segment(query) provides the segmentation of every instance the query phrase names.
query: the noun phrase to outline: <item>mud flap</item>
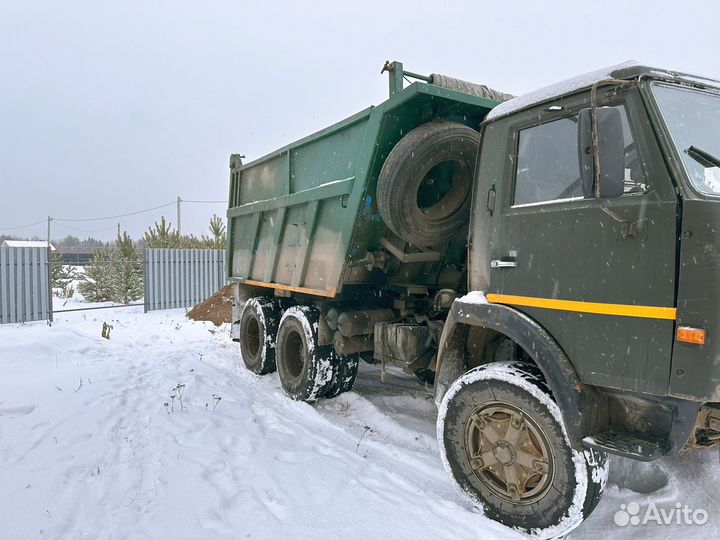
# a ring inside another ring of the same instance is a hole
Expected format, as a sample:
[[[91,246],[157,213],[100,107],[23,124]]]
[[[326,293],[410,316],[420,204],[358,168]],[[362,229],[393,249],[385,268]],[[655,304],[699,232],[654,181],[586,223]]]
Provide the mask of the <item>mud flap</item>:
[[[242,310],[243,304],[235,301],[232,306],[232,321],[231,325],[230,334],[232,341],[238,342],[240,339],[240,318]]]

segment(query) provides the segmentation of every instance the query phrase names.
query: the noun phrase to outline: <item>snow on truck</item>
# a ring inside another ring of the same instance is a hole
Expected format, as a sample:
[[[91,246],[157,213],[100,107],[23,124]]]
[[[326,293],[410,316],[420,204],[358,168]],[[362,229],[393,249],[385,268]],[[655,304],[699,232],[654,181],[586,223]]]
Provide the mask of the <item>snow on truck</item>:
[[[351,389],[361,360],[371,363],[399,363],[424,382],[433,384],[439,409],[437,429],[442,461],[461,491],[489,517],[518,530],[545,538],[563,535],[578,525],[597,505],[607,477],[607,453],[648,461],[691,447],[715,445],[720,439],[720,300],[720,82],[630,63],[591,73],[518,98],[443,75],[421,76],[395,62],[384,65],[390,77],[390,99],[246,165],[237,154],[230,158],[228,277],[237,284],[233,329],[245,366],[259,376],[277,370],[284,391],[293,399],[309,401],[336,396]],[[406,77],[419,80],[403,88]]]

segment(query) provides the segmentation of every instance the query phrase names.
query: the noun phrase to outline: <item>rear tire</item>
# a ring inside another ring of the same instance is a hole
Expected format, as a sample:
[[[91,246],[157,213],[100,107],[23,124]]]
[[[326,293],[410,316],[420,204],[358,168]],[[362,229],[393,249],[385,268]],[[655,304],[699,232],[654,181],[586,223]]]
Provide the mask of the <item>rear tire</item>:
[[[292,306],[285,311],[280,321],[276,345],[276,364],[282,386],[287,395],[293,399],[310,402],[322,397],[333,376],[333,358],[334,352],[332,346],[318,346],[318,333],[320,313],[317,309],[307,306]]]
[[[324,392],[326,398],[333,398],[352,389],[357,376],[359,364],[359,355],[355,354],[347,356],[340,356],[333,352],[333,374],[332,379]]]
[[[257,297],[247,300],[241,313],[239,322],[240,332],[240,347],[241,357],[247,369],[259,375],[264,375],[276,370],[275,342],[280,316],[278,304],[271,299],[263,297]]]
[[[589,450],[579,452],[573,449],[564,428],[560,411],[547,388],[540,372],[535,366],[517,362],[498,362],[481,366],[466,373],[456,380],[443,398],[438,417],[438,435],[443,463],[462,493],[489,518],[537,538],[553,538],[567,534],[581,523],[597,505],[607,478],[608,463],[606,453]]]
[[[469,218],[471,195],[475,163],[480,143],[480,133],[463,124],[442,120],[436,120],[422,125],[409,132],[390,152],[381,169],[376,191],[378,210],[385,224],[402,239],[413,245],[427,247],[442,243],[465,226]]]

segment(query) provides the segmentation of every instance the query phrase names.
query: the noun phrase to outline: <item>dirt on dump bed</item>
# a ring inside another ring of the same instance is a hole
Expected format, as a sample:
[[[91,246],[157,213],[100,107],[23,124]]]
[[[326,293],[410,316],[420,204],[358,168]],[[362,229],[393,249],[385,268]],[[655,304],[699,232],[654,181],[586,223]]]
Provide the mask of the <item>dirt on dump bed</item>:
[[[232,317],[233,285],[229,284],[221,289],[211,297],[193,307],[186,315],[191,319],[201,321],[209,321],[218,326],[224,323],[230,323]]]

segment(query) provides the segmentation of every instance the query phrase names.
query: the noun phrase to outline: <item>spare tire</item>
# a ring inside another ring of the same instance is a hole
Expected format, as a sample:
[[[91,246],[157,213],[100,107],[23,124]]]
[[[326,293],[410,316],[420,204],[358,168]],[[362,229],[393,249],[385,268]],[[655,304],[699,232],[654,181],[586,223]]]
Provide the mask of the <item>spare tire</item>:
[[[386,226],[402,239],[415,246],[428,247],[447,241],[448,237],[462,228],[468,222],[475,163],[480,143],[480,134],[473,129],[460,123],[443,120],[435,120],[413,129],[392,149],[381,170],[376,191],[378,209]]]

